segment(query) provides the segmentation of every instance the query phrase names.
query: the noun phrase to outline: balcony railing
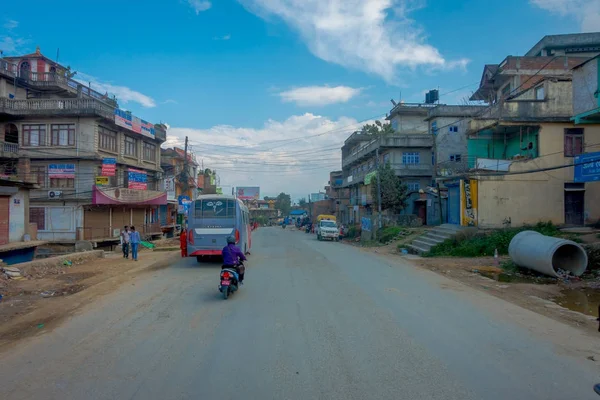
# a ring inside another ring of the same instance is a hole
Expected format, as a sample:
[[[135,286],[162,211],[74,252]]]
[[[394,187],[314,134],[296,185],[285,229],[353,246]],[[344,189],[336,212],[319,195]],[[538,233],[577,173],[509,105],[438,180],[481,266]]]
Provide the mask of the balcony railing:
[[[7,153],[11,153],[18,154],[19,150],[19,145],[15,143],[3,143],[3,152]]]
[[[428,134],[407,134],[403,135],[397,135],[380,137],[375,139],[354,151],[350,154],[342,158],[342,167],[345,167],[364,159],[374,154],[377,149],[390,148],[405,148],[409,149],[414,148],[428,148],[433,146],[433,136]]]
[[[35,115],[98,115],[109,119],[114,120],[114,108],[109,106],[102,102],[92,99],[44,99],[18,100],[2,98],[0,101],[0,113],[22,116]]]

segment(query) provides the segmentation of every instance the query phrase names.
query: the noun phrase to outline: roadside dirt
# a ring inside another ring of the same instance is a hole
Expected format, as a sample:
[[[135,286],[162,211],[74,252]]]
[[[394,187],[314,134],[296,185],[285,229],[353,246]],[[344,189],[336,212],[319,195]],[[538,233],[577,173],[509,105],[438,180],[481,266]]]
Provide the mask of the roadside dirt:
[[[45,274],[35,276],[31,279],[13,280],[0,279],[0,293],[4,297],[0,303],[0,351],[4,350],[11,343],[26,337],[46,332],[57,326],[60,321],[72,315],[83,306],[91,302],[97,297],[111,292],[123,284],[128,282],[134,285],[135,278],[140,274],[166,267],[178,259],[179,253],[175,251],[164,251],[156,252],[141,250],[138,263],[117,253],[106,253],[105,258],[97,259],[77,265],[56,267],[47,270]]]
[[[397,242],[386,246],[372,248],[368,247],[363,248],[364,251],[376,253],[396,262],[400,260],[406,261],[416,266],[430,270],[462,283],[558,321],[563,322],[581,329],[589,333],[598,334],[598,323],[596,319],[597,315],[588,315],[562,307],[560,299],[563,293],[594,285],[587,282],[575,281],[567,283],[560,281],[540,279],[539,283],[525,280],[514,282],[504,282],[486,277],[496,275],[502,271],[495,263],[493,257],[469,258],[424,258],[417,256],[400,254],[397,249]],[[499,264],[500,264],[509,257],[500,257]],[[597,309],[598,303],[593,307]]]

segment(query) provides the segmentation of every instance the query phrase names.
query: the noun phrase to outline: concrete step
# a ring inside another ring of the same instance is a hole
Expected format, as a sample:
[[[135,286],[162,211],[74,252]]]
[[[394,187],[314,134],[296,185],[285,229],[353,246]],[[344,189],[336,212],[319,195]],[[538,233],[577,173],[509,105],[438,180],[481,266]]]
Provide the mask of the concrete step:
[[[459,231],[463,229],[463,227],[459,225],[449,224],[443,224],[438,227],[441,228],[442,228],[455,231]]]
[[[425,245],[427,245],[431,247],[435,246],[441,242],[436,241],[432,239],[427,238],[427,237],[422,236],[417,238],[411,243],[419,242],[417,243]]]
[[[420,238],[413,240],[411,244],[412,244],[427,250],[427,251],[431,250],[429,249],[437,244],[436,243],[428,241],[427,239],[424,239],[420,237]]]
[[[453,236],[462,231],[459,229],[449,228],[445,226],[440,226],[435,228],[431,231],[433,231],[436,233],[448,235]]]
[[[406,246],[409,252],[415,254],[422,254],[428,252],[428,250],[413,244],[408,244],[410,245]]]
[[[431,231],[423,236],[423,237],[437,242],[437,243],[441,243],[448,239],[449,239],[453,236],[448,234],[442,233],[438,233],[434,231]]]

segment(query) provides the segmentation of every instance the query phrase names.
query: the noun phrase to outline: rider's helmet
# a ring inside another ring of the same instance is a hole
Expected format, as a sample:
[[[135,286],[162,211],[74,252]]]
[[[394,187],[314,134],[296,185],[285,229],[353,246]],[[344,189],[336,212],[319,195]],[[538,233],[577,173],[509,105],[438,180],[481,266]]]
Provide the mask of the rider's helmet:
[[[235,244],[236,242],[235,238],[232,236],[228,236],[227,239],[227,244]]]

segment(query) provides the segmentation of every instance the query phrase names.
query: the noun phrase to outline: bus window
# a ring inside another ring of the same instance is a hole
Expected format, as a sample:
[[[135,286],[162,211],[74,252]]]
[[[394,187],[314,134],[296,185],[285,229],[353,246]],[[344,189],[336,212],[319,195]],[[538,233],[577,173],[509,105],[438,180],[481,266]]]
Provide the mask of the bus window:
[[[194,216],[197,218],[203,218],[207,219],[218,218],[233,218],[235,215],[235,200],[209,199],[204,199],[202,200],[197,200],[195,205]]]

